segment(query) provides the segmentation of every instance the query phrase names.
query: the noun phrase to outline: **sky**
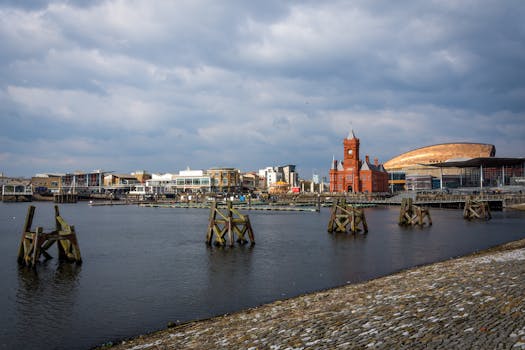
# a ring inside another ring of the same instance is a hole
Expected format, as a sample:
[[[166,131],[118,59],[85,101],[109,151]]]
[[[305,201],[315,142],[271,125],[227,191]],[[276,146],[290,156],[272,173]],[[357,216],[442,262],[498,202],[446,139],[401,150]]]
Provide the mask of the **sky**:
[[[381,162],[418,147],[447,142],[475,142],[495,144],[497,156],[525,157],[525,3],[521,0],[351,1],[211,0],[165,1],[155,0],[37,1],[0,0],[0,172],[7,176],[32,176],[37,173],[102,170],[123,173],[145,170],[151,173],[175,173],[188,168],[234,167],[247,172],[271,166],[295,164],[301,178],[310,179],[314,173],[326,176],[333,157],[343,159],[343,140],[352,129],[360,140],[361,158],[367,154]]]

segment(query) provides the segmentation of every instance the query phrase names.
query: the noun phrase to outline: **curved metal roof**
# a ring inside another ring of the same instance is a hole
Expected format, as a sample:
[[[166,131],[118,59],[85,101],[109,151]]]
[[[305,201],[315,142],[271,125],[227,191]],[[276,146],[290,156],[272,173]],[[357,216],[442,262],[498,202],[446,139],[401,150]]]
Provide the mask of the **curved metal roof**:
[[[468,159],[480,157],[491,157],[495,156],[496,150],[494,145],[481,143],[474,143],[461,142],[457,143],[445,143],[422,147],[407,152],[397,156],[384,163],[384,167],[388,170],[400,169],[430,163],[430,164],[441,163],[451,159],[466,158]]]

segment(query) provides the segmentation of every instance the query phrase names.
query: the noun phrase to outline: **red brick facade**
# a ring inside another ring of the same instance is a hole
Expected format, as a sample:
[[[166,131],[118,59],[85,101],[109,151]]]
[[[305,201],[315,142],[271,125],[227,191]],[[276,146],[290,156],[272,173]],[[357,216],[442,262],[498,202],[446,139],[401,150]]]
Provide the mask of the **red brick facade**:
[[[329,172],[330,182],[330,192],[351,192],[355,193],[366,192],[370,193],[375,192],[388,192],[388,174],[382,165],[375,159],[373,165],[369,161],[369,157],[366,155],[364,163],[359,157],[359,147],[360,143],[352,131],[348,137],[343,141],[344,149],[344,157],[342,161],[333,160],[331,168]]]

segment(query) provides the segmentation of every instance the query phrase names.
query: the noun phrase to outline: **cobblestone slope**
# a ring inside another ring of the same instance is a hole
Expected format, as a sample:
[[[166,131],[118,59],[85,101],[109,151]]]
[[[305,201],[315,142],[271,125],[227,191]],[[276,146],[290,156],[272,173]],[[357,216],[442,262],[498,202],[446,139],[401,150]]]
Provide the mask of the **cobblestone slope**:
[[[114,349],[366,349],[525,349],[525,239],[505,245],[482,253],[412,269],[364,283],[334,289],[276,302],[233,314],[190,323],[124,342],[115,346]]]

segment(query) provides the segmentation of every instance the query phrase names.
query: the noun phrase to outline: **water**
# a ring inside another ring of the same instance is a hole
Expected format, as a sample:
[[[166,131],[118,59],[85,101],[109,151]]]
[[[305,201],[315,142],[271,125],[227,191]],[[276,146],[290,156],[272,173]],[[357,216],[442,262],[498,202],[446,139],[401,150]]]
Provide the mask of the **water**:
[[[22,228],[27,210],[28,203],[0,203],[0,279],[2,283],[0,298],[0,348],[5,349],[23,348],[40,349],[84,349],[166,327],[167,323],[204,318],[314,291],[370,279],[413,266],[446,259],[525,237],[525,212],[494,212],[490,222],[468,222],[463,220],[461,211],[430,209],[434,226],[422,228],[400,228],[397,224],[399,208],[370,208],[365,211],[369,229],[368,235],[330,234],[326,232],[329,215],[327,208],[318,213],[249,211],[257,243],[254,247],[209,248],[204,243],[209,211],[200,209],[141,208],[136,206],[90,207],[85,203],[60,205],[61,214],[69,223],[75,225],[84,264],[58,264],[56,247],[49,250],[55,258],[38,266],[37,273],[17,265],[16,256]],[[46,233],[54,227],[53,206],[49,203],[33,203],[37,208],[33,226],[43,226]]]

